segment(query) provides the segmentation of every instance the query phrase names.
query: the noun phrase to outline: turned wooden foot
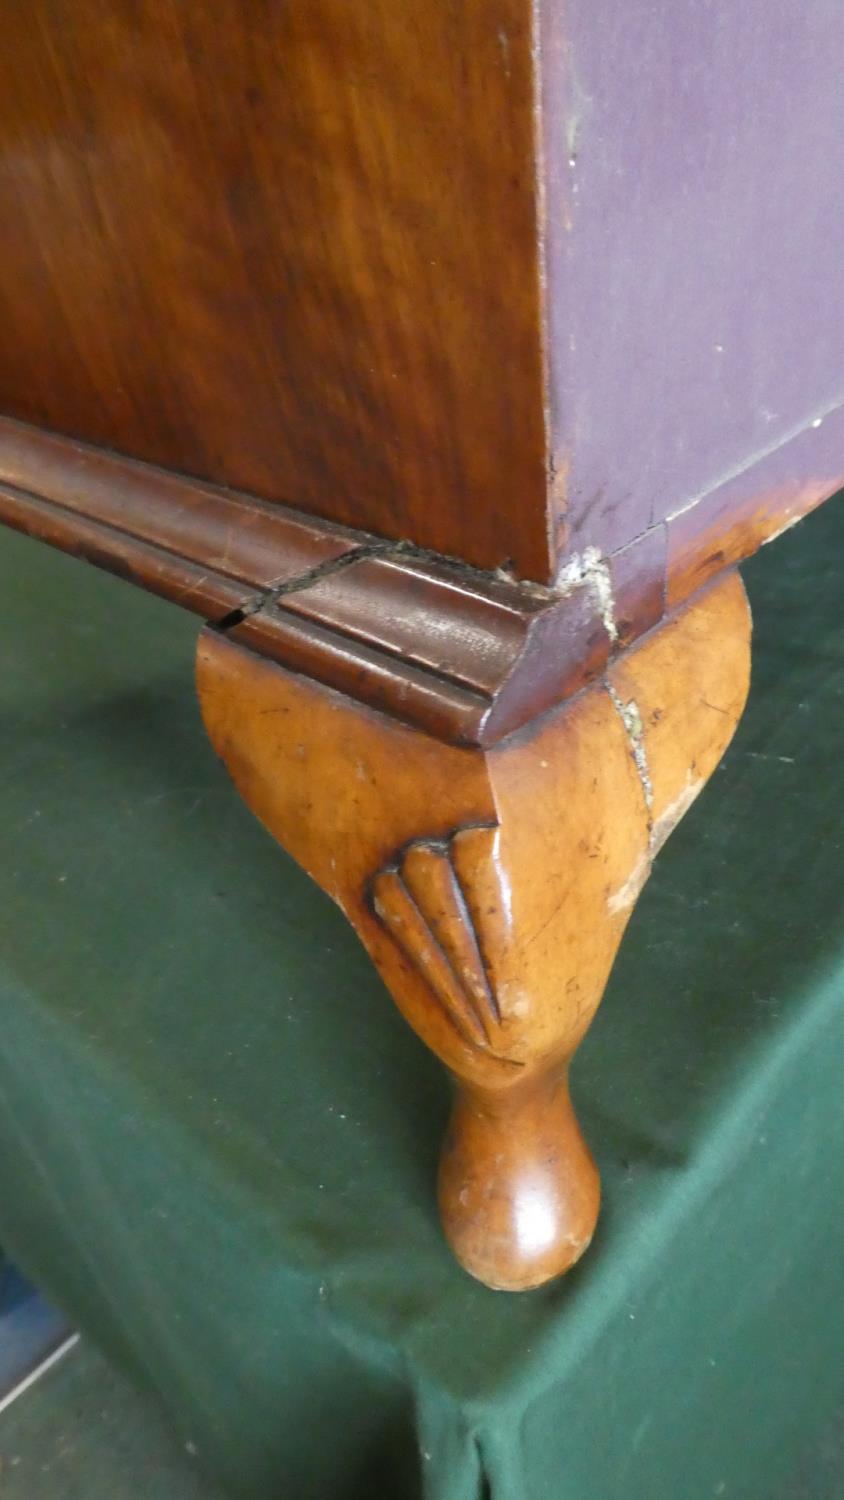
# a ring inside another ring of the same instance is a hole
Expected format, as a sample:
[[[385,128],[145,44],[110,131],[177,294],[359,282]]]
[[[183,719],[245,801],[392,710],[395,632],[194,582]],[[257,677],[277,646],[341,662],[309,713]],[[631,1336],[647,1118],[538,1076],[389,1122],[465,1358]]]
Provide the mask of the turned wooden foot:
[[[473,1275],[495,1289],[518,1290],[537,1286],[569,1268],[590,1244],[600,1204],[600,1178],[573,1111],[565,1064],[506,1089],[486,1090],[470,1085],[458,1085],[440,1164],[439,1199],[445,1233],[458,1259]]]
[[[599,1004],[621,936],[656,851],[717,766],[741,713],[748,687],[750,620],[741,580],[731,573],[613,663],[600,681],[491,749],[450,746],[269,662],[207,628],[199,639],[198,689],[208,733],[249,806],[310,874],[338,901],[361,937],[405,1017],[457,1079],[455,1106],[441,1162],[440,1201],[446,1234],[463,1266],[491,1287],[516,1290],[537,1285],[573,1265],[591,1240],[599,1204],[599,1177],[572,1110],[567,1083],[568,1064]]]

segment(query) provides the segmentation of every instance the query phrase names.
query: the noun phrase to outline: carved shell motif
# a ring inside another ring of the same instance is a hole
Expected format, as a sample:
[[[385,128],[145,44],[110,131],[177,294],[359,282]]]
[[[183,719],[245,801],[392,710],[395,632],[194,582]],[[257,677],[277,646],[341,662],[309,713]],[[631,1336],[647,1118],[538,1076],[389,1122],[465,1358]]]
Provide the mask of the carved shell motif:
[[[412,963],[463,1040],[475,1048],[494,1052],[501,1016],[491,976],[484,935],[507,926],[506,889],[494,857],[496,825],[476,824],[461,828],[444,839],[420,839],[410,842],[371,880],[369,893],[373,912],[408,960]]]

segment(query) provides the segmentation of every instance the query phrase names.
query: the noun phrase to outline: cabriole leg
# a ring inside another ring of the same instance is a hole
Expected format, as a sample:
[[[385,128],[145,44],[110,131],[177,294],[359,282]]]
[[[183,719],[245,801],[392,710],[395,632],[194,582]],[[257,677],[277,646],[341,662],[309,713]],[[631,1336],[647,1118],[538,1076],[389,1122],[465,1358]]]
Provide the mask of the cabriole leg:
[[[447,1066],[456,1081],[455,1105],[441,1164],[439,1195],[445,1232],[461,1264],[491,1287],[516,1290],[537,1285],[573,1265],[590,1241],[599,1207],[599,1177],[570,1105],[568,1065],[598,1006],[621,936],[657,849],[715,769],[740,716],[748,688],[750,621],[742,584],[732,573],[616,661],[603,679],[493,749],[459,748],[435,740],[267,661],[209,629],[199,638],[198,689],[207,731],[247,803],[272,833],[339,904],[354,925],[407,1020]]]

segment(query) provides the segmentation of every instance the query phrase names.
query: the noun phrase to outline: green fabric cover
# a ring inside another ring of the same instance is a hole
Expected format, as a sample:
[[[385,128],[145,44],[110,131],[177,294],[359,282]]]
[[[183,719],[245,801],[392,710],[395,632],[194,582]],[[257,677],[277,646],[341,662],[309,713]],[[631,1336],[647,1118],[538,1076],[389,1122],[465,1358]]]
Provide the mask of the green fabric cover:
[[[401,1021],[344,920],[250,818],[204,739],[191,686],[196,623],[167,606],[17,536],[0,537],[0,828],[0,1242],[113,1355],[162,1396],[180,1435],[234,1494],[254,1500],[396,1496],[448,1500],[690,1500],[713,1496],[765,1500],[839,1392],[844,1342],[841,1203],[844,1184],[844,851],[844,625],[840,603],[844,507],[834,501],[745,569],[757,626],[751,705],[723,766],[670,841],[634,916],[604,1004],[574,1067],[575,1100],[604,1174],[604,1210],[592,1251],[563,1282],[521,1297],[490,1292],[461,1273],[440,1238],[432,1185],[448,1099],[444,1074]]]

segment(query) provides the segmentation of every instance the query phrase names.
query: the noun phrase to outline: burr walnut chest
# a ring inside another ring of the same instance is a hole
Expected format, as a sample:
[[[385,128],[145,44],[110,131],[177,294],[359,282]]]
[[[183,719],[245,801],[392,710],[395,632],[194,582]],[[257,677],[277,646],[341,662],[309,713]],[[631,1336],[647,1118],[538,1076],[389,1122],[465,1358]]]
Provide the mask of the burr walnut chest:
[[[751,626],[737,564],[844,483],[844,20],[838,0],[426,0],[219,0],[214,6],[170,0],[14,0],[6,9],[0,71],[0,519],[182,605],[201,617],[197,686],[208,733],[250,808],[345,910],[407,1019],[455,1077],[455,1103],[438,1185],[445,1231],[463,1265],[493,1287],[528,1288],[566,1269],[589,1244],[598,1208],[599,1179],[568,1100],[567,1066],[596,1009],[627,920],[660,846],[716,767],[744,706]]]

